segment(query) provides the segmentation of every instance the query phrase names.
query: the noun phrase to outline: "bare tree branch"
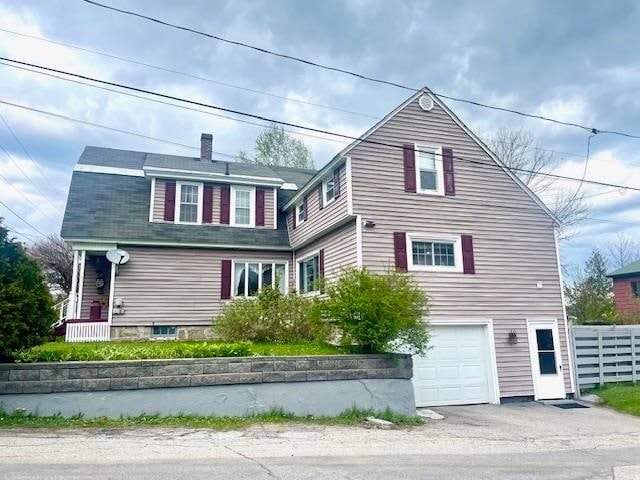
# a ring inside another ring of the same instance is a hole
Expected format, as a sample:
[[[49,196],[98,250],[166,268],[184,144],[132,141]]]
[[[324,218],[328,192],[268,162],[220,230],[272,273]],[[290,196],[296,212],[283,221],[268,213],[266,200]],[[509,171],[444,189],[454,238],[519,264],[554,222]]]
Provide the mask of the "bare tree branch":
[[[29,248],[29,254],[41,267],[44,273],[48,283],[52,288],[57,288],[68,294],[71,288],[71,284],[73,267],[73,252],[71,247],[58,235],[51,235],[40,241]]]
[[[607,257],[610,267],[614,269],[621,268],[637,260],[640,260],[640,241],[631,237],[621,233],[617,233],[615,238],[606,245]]]

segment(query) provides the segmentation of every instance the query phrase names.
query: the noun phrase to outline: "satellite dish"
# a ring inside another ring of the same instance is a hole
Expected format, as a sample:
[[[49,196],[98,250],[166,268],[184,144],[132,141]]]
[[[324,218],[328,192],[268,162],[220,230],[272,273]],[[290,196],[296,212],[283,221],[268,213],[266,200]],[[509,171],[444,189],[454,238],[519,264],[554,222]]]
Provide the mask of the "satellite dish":
[[[125,264],[129,259],[130,255],[127,251],[120,249],[113,249],[106,252],[106,258],[112,263],[119,265]]]

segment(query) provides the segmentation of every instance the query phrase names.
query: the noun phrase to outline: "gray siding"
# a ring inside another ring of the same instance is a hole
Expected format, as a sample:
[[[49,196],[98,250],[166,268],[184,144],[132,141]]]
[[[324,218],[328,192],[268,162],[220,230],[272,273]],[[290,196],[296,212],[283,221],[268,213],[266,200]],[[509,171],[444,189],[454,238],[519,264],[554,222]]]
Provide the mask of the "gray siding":
[[[164,220],[164,201],[166,180],[156,179],[154,195],[153,221],[162,223]],[[272,187],[264,187],[265,193],[265,226],[255,228],[274,228],[274,192]],[[214,184],[212,208],[212,224],[216,225],[220,225],[220,214],[221,192],[220,184]]]
[[[307,221],[292,228],[293,222],[292,215],[296,213],[294,208],[287,215],[287,225],[289,233],[290,242],[293,248],[299,247],[326,229],[338,223],[346,218],[348,214],[348,197],[346,167],[343,163],[340,172],[340,197],[322,209],[319,208],[319,200],[317,187],[308,192],[308,208]],[[332,175],[333,171],[327,174]]]
[[[295,252],[296,264],[296,273],[294,279],[297,289],[297,260],[323,248],[324,250],[325,277],[330,281],[336,279],[340,274],[342,269],[350,266],[355,267],[357,263],[356,228],[354,220],[346,225],[342,226],[323,237],[300,249]]]
[[[431,112],[425,112],[418,107],[416,99],[370,136],[371,140],[396,143],[421,143],[452,148],[454,156],[483,161],[486,165],[477,165],[454,158],[456,197],[442,197],[405,193],[402,150],[363,143],[351,150],[354,212],[376,222],[375,229],[363,229],[362,245],[364,265],[380,270],[394,263],[393,231],[450,234],[468,234],[473,236],[476,274],[415,272],[416,279],[432,299],[431,318],[455,321],[481,317],[493,319],[498,370],[501,396],[534,395],[527,338],[526,318],[542,317],[558,319],[567,392],[571,391],[566,339],[552,220],[437,104]],[[517,331],[519,341],[517,345],[508,344],[508,335],[511,330]],[[543,288],[536,288],[537,282],[542,282]]]
[[[114,298],[122,298],[124,302],[125,315],[113,315],[113,326],[148,326],[153,324],[176,325],[205,325],[210,324],[214,316],[220,313],[224,301],[220,300],[221,286],[221,261],[225,259],[238,260],[289,261],[290,278],[292,273],[291,252],[264,252],[225,250],[136,247],[120,246],[130,252],[130,262],[120,267],[115,284]]]

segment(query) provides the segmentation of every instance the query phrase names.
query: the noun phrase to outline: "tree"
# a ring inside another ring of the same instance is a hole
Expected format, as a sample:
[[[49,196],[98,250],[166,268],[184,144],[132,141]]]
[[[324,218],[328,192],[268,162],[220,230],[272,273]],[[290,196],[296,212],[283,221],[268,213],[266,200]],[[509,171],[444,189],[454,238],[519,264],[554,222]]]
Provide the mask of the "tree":
[[[575,318],[576,323],[597,322],[614,323],[617,318],[612,290],[612,285],[610,279],[606,277],[607,271],[604,255],[598,249],[594,249],[590,257],[586,262],[584,272],[577,277],[573,285],[565,287],[565,292],[568,304],[567,313]]]
[[[366,269],[347,268],[336,282],[322,286],[327,294],[321,305],[324,315],[333,322],[340,331],[343,343],[360,345],[365,352],[383,352],[393,347],[395,343],[400,344],[412,353],[423,354],[426,350],[429,337],[423,318],[428,314],[429,301],[427,296],[421,288],[415,284],[411,276],[394,270],[381,274],[374,273]]]
[[[621,268],[635,261],[640,260],[640,241],[621,233],[617,233],[615,238],[607,244],[607,255],[610,267],[613,269]]]
[[[300,140],[288,134],[279,124],[272,122],[257,136],[255,144],[255,156],[251,157],[244,151],[240,151],[238,156],[240,162],[258,164],[262,165],[306,168],[310,169],[314,168],[311,152],[307,146]]]
[[[531,133],[521,130],[500,129],[494,138],[490,140],[489,144],[496,155],[508,168],[513,169],[514,173],[538,196],[550,192],[553,196],[547,206],[561,223],[560,238],[568,238],[567,229],[585,220],[589,213],[589,206],[585,203],[584,196],[574,191],[561,190],[557,179],[540,174],[550,173],[559,164],[553,153],[540,149]]]
[[[8,230],[2,226],[2,220],[0,217],[0,359],[5,360],[9,359],[12,352],[23,348],[27,348],[44,342],[51,330],[51,326],[56,318],[52,305],[52,299],[39,266],[35,261],[28,256],[23,246],[8,236]]]
[[[29,247],[29,253],[34,260],[39,264],[43,271],[49,285],[53,288],[59,289],[68,294],[71,288],[73,265],[73,252],[71,247],[58,235],[51,235]]]

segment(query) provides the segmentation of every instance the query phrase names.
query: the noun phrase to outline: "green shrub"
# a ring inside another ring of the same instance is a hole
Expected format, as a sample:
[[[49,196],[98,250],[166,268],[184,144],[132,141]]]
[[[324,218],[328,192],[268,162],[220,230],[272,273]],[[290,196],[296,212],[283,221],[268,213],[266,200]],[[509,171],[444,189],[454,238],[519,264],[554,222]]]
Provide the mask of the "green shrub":
[[[230,302],[224,309],[222,314],[215,319],[213,328],[220,337],[227,341],[237,341],[248,340],[256,342],[267,342],[286,343],[306,341],[323,342],[328,338],[330,327],[322,320],[317,300],[313,298],[303,297],[294,292],[285,295],[270,287],[265,287],[258,293],[256,298],[246,299],[236,299]]]
[[[419,286],[415,285],[411,276],[395,271],[389,271],[383,274],[377,274],[369,271],[365,268],[360,269],[350,268],[344,270],[342,275],[335,283],[323,285],[327,296],[322,302],[322,309],[326,317],[331,319],[340,331],[343,344],[359,344],[365,352],[382,352],[391,349],[395,343],[400,344],[411,353],[425,353],[429,337],[423,318],[428,314],[429,301],[427,296]]]
[[[8,231],[2,226],[0,217],[0,361],[11,358],[11,352],[43,343],[47,338],[51,330],[51,325],[57,319],[52,307],[52,299],[40,269],[36,262],[28,257],[22,245],[8,238]]]
[[[247,342],[237,343],[202,342],[150,342],[122,343],[112,342],[114,343],[52,343],[23,350],[15,353],[14,358],[16,362],[49,362],[72,361],[98,361],[121,360],[156,359],[199,358],[220,357],[236,357],[252,355],[251,344]]]

